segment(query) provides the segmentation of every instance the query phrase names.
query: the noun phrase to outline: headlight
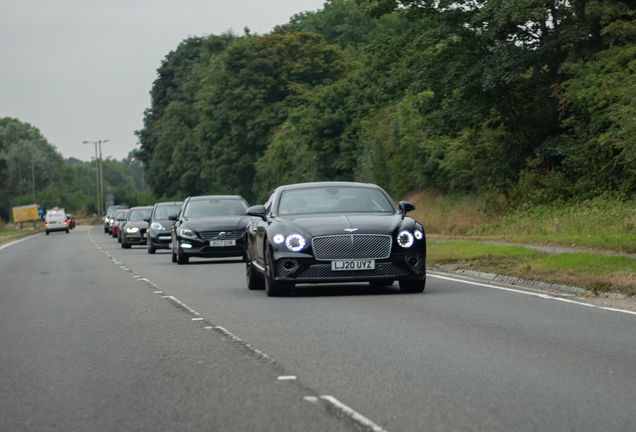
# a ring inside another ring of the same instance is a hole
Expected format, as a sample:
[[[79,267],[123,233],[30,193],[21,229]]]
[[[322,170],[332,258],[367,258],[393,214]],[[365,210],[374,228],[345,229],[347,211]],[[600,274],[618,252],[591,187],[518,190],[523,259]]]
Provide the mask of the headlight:
[[[167,230],[161,224],[157,222],[153,222],[151,225],[151,228],[157,230]]]
[[[179,232],[181,237],[185,237],[197,239],[197,236],[192,230],[188,229],[180,229]]]
[[[276,234],[273,238],[274,243],[279,244],[283,244],[281,243],[285,242],[285,237],[281,234]]]
[[[139,230],[139,228],[135,227],[129,227],[131,228],[126,228],[126,232],[129,233],[137,233]]]
[[[415,230],[414,233],[414,235],[417,240],[421,240],[423,238],[423,234],[422,231],[418,230]]]
[[[298,252],[305,248],[306,242],[305,238],[299,234],[292,234],[286,237],[285,243],[288,249],[295,252]]]
[[[414,236],[409,231],[405,230],[398,232],[397,238],[397,242],[400,246],[404,248],[408,248],[412,246],[414,242]]]

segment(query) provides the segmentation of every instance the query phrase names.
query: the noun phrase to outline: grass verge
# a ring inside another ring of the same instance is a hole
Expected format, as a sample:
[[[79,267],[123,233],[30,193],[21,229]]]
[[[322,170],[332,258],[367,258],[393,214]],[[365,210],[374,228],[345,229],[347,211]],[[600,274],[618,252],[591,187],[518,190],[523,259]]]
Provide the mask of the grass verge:
[[[636,260],[624,257],[611,257],[590,253],[569,253],[558,255],[551,255],[518,246],[487,245],[471,241],[452,241],[450,242],[428,242],[427,266],[435,268],[450,265],[454,268],[460,267],[483,272],[508,275],[529,280],[538,280],[549,283],[568,285],[588,289],[594,293],[603,292],[618,292],[631,296],[636,295]]]

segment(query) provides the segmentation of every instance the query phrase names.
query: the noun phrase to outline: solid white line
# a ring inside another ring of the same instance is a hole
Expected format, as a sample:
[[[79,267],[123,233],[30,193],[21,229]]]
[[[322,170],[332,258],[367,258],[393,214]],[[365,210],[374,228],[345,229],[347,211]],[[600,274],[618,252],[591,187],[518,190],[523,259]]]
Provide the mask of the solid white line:
[[[36,235],[29,236],[15,241],[0,247],[0,251],[1,250],[15,244],[29,239],[34,237],[40,234],[34,234]]]
[[[577,301],[534,292],[525,291],[484,283],[475,282],[464,279],[438,275],[429,273],[427,276],[450,281],[479,286],[505,291],[537,297],[550,300],[554,300],[592,308],[624,313],[634,315],[636,315],[636,312],[616,308],[604,307]]]
[[[319,398],[332,404],[336,408],[344,414],[351,418],[355,421],[369,428],[375,432],[388,432],[384,429],[378,425],[341,402],[332,396],[324,395]]]

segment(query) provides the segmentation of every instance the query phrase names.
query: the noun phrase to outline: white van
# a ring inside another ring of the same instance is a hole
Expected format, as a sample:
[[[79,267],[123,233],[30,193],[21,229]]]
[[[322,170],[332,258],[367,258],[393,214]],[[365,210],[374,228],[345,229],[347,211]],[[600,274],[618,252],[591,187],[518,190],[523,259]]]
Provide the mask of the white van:
[[[66,231],[68,234],[70,230],[67,219],[65,209],[55,208],[54,209],[47,211],[45,218],[45,227],[46,235],[49,235],[50,232],[57,231]]]

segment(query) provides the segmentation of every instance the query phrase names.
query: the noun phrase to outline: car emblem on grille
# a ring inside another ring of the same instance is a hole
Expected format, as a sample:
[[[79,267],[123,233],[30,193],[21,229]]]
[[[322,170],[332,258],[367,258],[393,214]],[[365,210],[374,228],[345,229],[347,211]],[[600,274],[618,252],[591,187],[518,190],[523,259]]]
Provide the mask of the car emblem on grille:
[[[221,239],[226,237],[226,233],[224,232],[220,232],[218,236],[218,238],[222,238]]]
[[[348,229],[343,229],[348,232],[353,232],[358,230],[358,228],[346,228]]]

